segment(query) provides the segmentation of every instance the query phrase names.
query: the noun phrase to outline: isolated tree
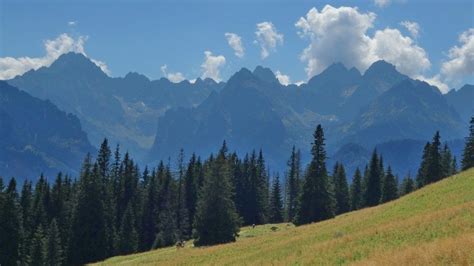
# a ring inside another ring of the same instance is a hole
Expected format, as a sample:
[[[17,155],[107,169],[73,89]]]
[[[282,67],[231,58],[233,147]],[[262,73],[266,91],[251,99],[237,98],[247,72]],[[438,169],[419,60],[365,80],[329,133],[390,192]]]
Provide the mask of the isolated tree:
[[[381,203],[384,203],[395,199],[398,198],[398,186],[396,178],[392,173],[391,167],[389,166],[386,174],[384,177],[382,190]]]
[[[296,212],[298,201],[298,197],[300,190],[300,150],[296,151],[294,146],[293,146],[291,155],[288,164],[289,170],[287,174],[286,191],[287,203],[286,201],[287,209],[287,218],[290,222],[293,220]]]
[[[270,211],[269,222],[272,223],[279,223],[283,222],[283,208],[282,195],[281,188],[278,175],[277,174],[274,178],[271,192],[270,203]]]
[[[324,140],[324,134],[321,125],[318,125],[313,136],[314,140],[311,152],[313,157],[306,172],[298,207],[294,222],[298,225],[306,224],[331,218],[335,216],[335,202],[329,178],[327,173],[325,161],[326,159],[326,154]]]
[[[199,196],[194,224],[194,244],[197,246],[203,246],[231,242],[235,241],[237,234],[239,230],[240,222],[232,197],[232,189],[229,174],[228,166],[226,162],[226,156],[227,148],[224,144],[215,160],[206,171],[204,184],[201,192]]]
[[[350,191],[351,210],[357,210],[363,207],[363,197],[362,178],[361,173],[358,167],[356,170],[351,184]]]
[[[336,203],[336,208],[335,210],[337,215],[350,211],[350,203],[349,190],[346,176],[344,167],[341,163],[336,163],[333,175],[334,192]]]
[[[365,195],[366,206],[374,206],[379,204],[381,197],[382,192],[381,187],[383,173],[381,173],[381,165],[376,151],[374,148],[369,166],[367,180]]]
[[[462,170],[466,170],[472,167],[474,167],[474,115],[471,119],[469,129],[470,132],[468,137],[466,138],[465,145],[463,153],[462,166]]]

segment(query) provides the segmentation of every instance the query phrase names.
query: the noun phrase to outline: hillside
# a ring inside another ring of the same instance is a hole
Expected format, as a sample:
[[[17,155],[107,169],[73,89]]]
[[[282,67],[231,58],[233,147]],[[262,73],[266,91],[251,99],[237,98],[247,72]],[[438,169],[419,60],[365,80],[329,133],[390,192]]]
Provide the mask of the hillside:
[[[371,208],[345,214],[330,220],[296,228],[285,224],[274,225],[279,229],[273,233],[270,225],[253,228],[243,228],[239,240],[235,243],[204,248],[194,248],[190,245],[180,250],[173,247],[139,254],[111,258],[99,264],[105,265],[114,264],[125,264],[132,265],[145,264],[178,265],[213,264],[217,265],[238,264],[302,264],[308,265],[323,264],[347,264],[351,263],[388,265],[413,264],[426,265],[431,264],[452,264],[465,265],[474,263],[474,190],[474,168],[419,190],[398,200]]]

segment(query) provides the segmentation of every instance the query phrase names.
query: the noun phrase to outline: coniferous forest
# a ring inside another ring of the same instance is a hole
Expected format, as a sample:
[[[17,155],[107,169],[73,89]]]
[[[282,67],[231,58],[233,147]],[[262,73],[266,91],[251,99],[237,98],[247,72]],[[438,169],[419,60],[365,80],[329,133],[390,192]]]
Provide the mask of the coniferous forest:
[[[85,157],[78,178],[59,173],[51,184],[42,174],[35,183],[28,181],[18,185],[15,178],[8,180],[0,178],[0,265],[79,265],[117,255],[134,253],[174,245],[177,241],[192,240],[195,246],[205,246],[236,241],[241,226],[258,224],[288,222],[301,225],[332,218],[343,213],[388,202],[422,187],[456,173],[459,168],[447,144],[442,143],[440,133],[436,131],[431,142],[426,143],[421,164],[416,177],[407,176],[400,178],[393,174],[390,166],[384,162],[383,155],[374,150],[369,164],[363,169],[358,169],[353,173],[346,173],[344,164],[336,163],[330,172],[326,164],[325,137],[323,127],[319,124],[314,132],[311,147],[312,158],[306,167],[301,164],[300,151],[294,147],[289,155],[287,170],[282,176],[268,169],[263,151],[253,151],[241,157],[229,150],[225,141],[216,153],[204,159],[192,154],[187,158],[182,149],[175,163],[161,161],[157,166],[140,168],[129,153],[122,153],[119,146],[112,148],[105,138],[95,159],[89,155]],[[474,116],[470,123],[470,133],[466,140],[460,169],[465,170],[474,166]]]

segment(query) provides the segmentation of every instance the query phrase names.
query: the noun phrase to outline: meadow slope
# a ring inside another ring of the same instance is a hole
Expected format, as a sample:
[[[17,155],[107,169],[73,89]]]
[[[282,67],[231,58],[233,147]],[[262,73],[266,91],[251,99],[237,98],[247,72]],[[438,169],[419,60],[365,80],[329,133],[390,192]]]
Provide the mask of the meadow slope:
[[[292,265],[338,264],[389,265],[414,264],[423,265],[443,264],[474,265],[474,168],[428,186],[390,203],[341,215],[333,219],[300,227],[284,224],[258,226],[254,228],[242,228],[241,237],[234,243],[202,248],[195,248],[190,244],[179,250],[173,247],[125,256],[114,257],[98,264],[105,265],[119,264],[134,265],[193,265],[200,264],[223,265],[251,265],[255,264]],[[272,225],[278,228],[275,232],[271,230]]]

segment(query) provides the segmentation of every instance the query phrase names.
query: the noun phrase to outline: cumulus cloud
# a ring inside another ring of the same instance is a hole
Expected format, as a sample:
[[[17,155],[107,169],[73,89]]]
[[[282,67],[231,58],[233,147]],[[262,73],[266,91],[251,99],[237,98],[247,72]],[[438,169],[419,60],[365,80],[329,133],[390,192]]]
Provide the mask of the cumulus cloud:
[[[447,82],[452,83],[460,83],[456,81],[468,76],[474,76],[474,28],[470,28],[461,34],[460,35],[458,40],[460,44],[453,47],[449,50],[448,55],[448,59],[442,63],[441,71],[441,75]]]
[[[374,4],[379,7],[382,8],[388,6],[391,2],[391,0],[374,0]]]
[[[285,86],[290,84],[291,82],[291,80],[289,76],[282,73],[278,70],[279,71],[276,71],[275,75],[276,77],[280,83],[280,84],[285,85]]]
[[[257,40],[255,41],[260,45],[261,49],[261,58],[264,59],[268,57],[272,51],[276,50],[277,45],[282,45],[284,40],[283,34],[278,33],[276,27],[270,22],[263,22],[257,24],[257,31],[255,32]]]
[[[205,59],[201,66],[201,68],[203,72],[201,78],[210,78],[215,80],[216,81],[220,81],[220,68],[225,65],[226,61],[225,57],[221,55],[215,56],[210,51],[206,51],[204,52],[205,56]]]
[[[244,55],[245,54],[241,39],[242,38],[238,35],[234,33],[225,33],[225,36],[229,45],[234,51],[234,53],[237,57],[242,58]]]
[[[185,76],[180,72],[176,72],[172,73],[168,72],[168,70],[167,65],[164,65],[160,67],[160,69],[164,77],[165,77],[169,80],[174,83],[178,83],[184,80],[185,80]]]
[[[307,63],[306,72],[309,77],[319,73],[334,62],[340,62],[349,67],[355,67],[364,72],[373,62],[383,59],[395,65],[399,71],[410,76],[419,75],[430,68],[431,64],[424,49],[418,46],[410,37],[402,35],[398,29],[387,28],[383,30],[377,30],[371,37],[367,31],[373,27],[376,16],[373,12],[362,13],[355,7],[341,7],[337,8],[327,5],[320,11],[313,7],[304,17],[301,17],[295,24],[299,31],[300,37],[310,39],[310,45],[302,51],[301,60]]]
[[[404,21],[400,22],[400,25],[406,28],[411,35],[412,37],[416,39],[418,37],[420,29],[420,27],[418,23],[409,21]]]
[[[35,70],[41,67],[46,67],[51,65],[60,55],[71,52],[79,53],[86,55],[84,46],[87,39],[85,36],[79,36],[76,40],[65,33],[60,35],[56,39],[50,40],[46,40],[44,43],[45,55],[41,57],[20,57],[16,58],[12,57],[6,57],[0,58],[0,80],[5,80],[13,78],[18,75],[21,75],[28,71],[33,69]],[[91,59],[98,67],[107,74],[110,74],[107,65],[102,61]]]

